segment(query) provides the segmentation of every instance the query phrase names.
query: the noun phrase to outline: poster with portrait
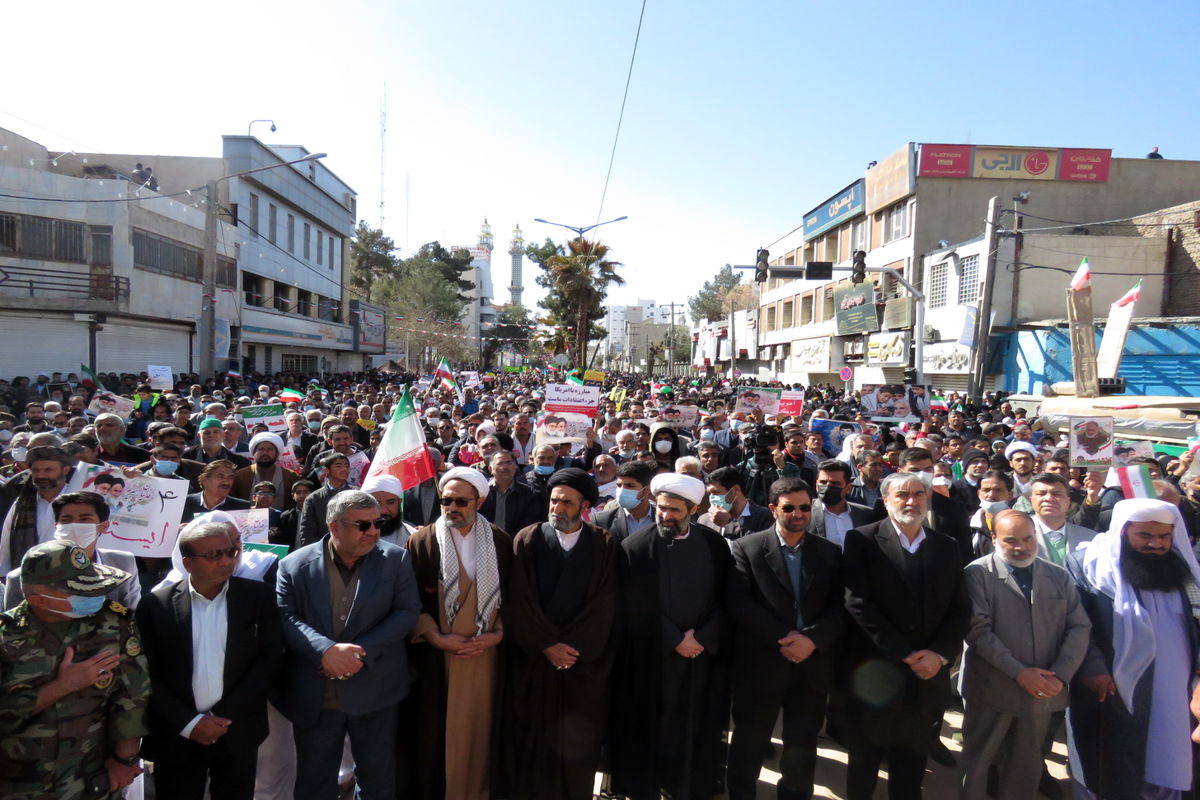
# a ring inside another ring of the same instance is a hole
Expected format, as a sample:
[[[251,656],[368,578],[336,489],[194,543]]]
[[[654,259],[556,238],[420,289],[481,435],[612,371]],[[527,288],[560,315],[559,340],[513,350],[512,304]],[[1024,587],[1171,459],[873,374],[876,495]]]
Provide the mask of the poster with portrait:
[[[659,415],[658,420],[678,430],[689,430],[696,425],[699,414],[699,408],[695,406],[670,404],[663,407]]]
[[[867,384],[860,387],[862,413],[874,422],[918,422],[929,414],[929,404],[930,392],[928,387],[921,385],[890,384],[878,385]]]
[[[734,411],[749,414],[753,413],[762,418],[769,414],[778,414],[781,400],[783,389],[762,387],[744,387],[739,390],[736,399]]]
[[[535,423],[535,441],[537,445],[547,444],[556,445],[563,443],[586,443],[588,430],[593,426],[591,417],[582,413],[566,411],[551,411],[540,414]]]
[[[120,550],[144,557],[170,557],[177,538],[189,485],[188,480],[155,477],[113,466],[79,464],[63,491],[94,491],[104,498],[110,509],[108,530],[97,540],[97,547]]]
[[[825,451],[835,455],[841,452],[844,440],[849,436],[863,432],[860,424],[846,421],[820,418],[816,418],[809,421],[809,429],[811,433],[819,433],[822,437]]]
[[[133,400],[115,394],[109,391],[100,390],[96,392],[88,406],[87,410],[93,417],[103,413],[112,413],[126,419],[136,406]]]
[[[558,414],[565,413],[573,413],[579,415],[595,416],[599,406],[599,387],[574,384],[547,384],[545,388],[545,402],[544,407],[546,411]]]
[[[147,365],[147,372],[150,386],[152,390],[161,391],[169,391],[173,390],[174,386],[172,367],[168,365]]]
[[[1069,446],[1071,466],[1113,466],[1113,417],[1070,417],[1070,429]]]
[[[1112,467],[1116,468],[1130,465],[1132,459],[1140,457],[1145,458],[1155,458],[1154,445],[1148,441],[1128,441],[1118,440],[1114,442]]]

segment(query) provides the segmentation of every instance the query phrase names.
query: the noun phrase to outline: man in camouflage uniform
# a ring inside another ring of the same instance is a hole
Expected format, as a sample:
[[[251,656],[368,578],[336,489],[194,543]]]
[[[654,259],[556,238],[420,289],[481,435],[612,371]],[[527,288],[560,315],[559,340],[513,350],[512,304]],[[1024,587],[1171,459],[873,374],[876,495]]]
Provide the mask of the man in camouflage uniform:
[[[83,549],[70,542],[53,541],[31,547],[21,562],[21,578],[25,601],[0,615],[0,796],[6,800],[75,800],[107,797],[128,785],[141,771],[137,756],[146,728],[144,718],[150,688],[147,668],[131,611],[104,598],[104,593],[132,576],[118,569],[92,563]]]

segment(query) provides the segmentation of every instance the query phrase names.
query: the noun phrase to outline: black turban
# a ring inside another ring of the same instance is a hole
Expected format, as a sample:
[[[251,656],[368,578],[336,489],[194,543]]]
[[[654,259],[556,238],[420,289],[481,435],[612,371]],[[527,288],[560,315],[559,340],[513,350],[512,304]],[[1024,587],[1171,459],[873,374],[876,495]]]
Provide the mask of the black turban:
[[[597,486],[592,476],[580,468],[571,467],[558,470],[550,477],[547,483],[548,488],[552,489],[556,486],[563,485],[578,491],[591,506],[595,506],[600,501]]]

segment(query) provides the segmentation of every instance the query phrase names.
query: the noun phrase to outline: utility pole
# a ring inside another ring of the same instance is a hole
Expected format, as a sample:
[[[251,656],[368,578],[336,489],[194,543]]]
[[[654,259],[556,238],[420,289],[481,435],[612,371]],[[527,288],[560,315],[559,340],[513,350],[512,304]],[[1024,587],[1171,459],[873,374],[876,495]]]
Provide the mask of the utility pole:
[[[730,304],[730,325],[729,329],[730,337],[730,349],[731,363],[729,376],[731,383],[735,380],[737,371],[736,364],[737,356],[735,330],[735,302],[731,297]]]
[[[984,372],[986,365],[986,354],[990,332],[990,321],[995,282],[999,233],[998,221],[1000,200],[999,196],[993,196],[989,201],[985,230],[985,238],[987,242],[987,254],[983,284],[983,293],[977,306],[977,314],[975,322],[974,345],[971,349],[972,368],[968,388],[968,397],[972,400],[979,400],[983,394]]]
[[[216,285],[217,263],[217,238],[219,206],[217,192],[217,180],[211,180],[206,183],[205,227],[203,261],[202,266],[202,307],[200,336],[199,373],[201,383],[212,377],[214,370]]]

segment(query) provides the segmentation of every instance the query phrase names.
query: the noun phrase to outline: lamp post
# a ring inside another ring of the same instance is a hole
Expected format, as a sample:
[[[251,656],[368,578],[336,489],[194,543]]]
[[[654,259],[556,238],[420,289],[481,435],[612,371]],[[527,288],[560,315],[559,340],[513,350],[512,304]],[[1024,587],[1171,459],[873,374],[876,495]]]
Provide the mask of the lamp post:
[[[279,167],[326,158],[327,153],[316,153],[295,160],[268,165],[223,176],[206,183],[206,212],[204,246],[202,269],[202,309],[200,331],[200,380],[205,380],[214,373],[216,283],[218,215],[217,187],[220,182]]]
[[[255,119],[248,124],[247,136],[251,136],[251,130],[254,124],[259,123],[270,123],[270,130],[273,134],[277,129],[274,120],[270,119]]]
[[[601,226],[628,219],[627,215],[603,222],[599,222],[588,226],[580,227],[554,222],[539,218],[535,218],[534,222],[562,227],[575,232],[581,239],[585,233]]]

